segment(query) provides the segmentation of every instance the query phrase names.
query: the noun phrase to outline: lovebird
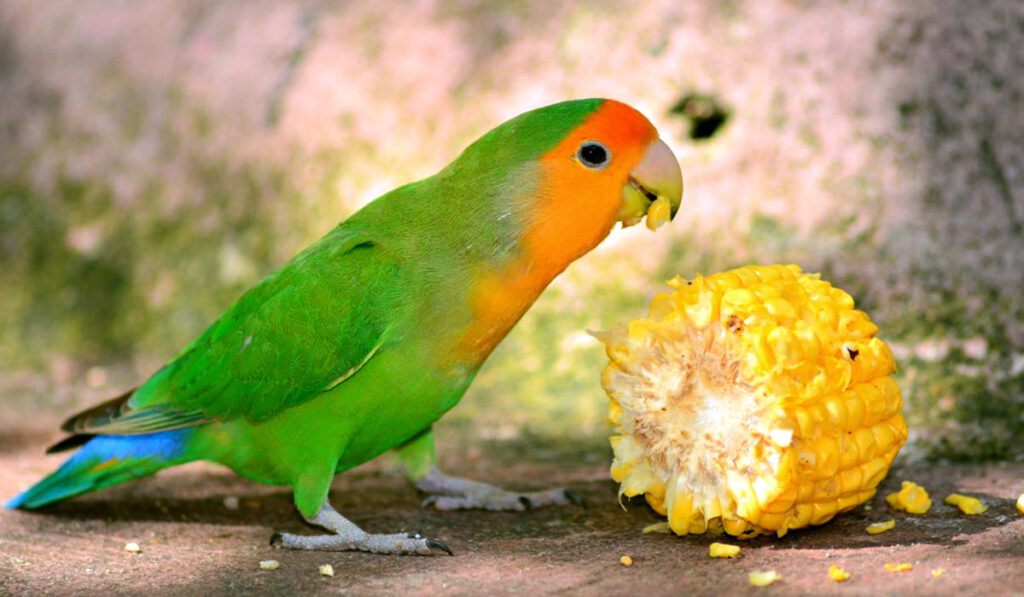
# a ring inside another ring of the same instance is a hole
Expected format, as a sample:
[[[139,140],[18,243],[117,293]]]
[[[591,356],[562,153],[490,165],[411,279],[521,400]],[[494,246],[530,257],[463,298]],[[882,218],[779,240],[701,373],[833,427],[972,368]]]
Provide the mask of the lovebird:
[[[248,479],[291,488],[296,508],[305,520],[329,532],[321,535],[274,533],[270,543],[287,549],[352,550],[389,554],[452,553],[442,541],[409,533],[369,534],[332,508],[327,495],[335,475],[393,450],[412,483],[439,509],[481,508],[514,510],[569,502],[574,494],[562,488],[520,493],[443,474],[436,465],[432,425],[461,399],[485,360],[554,278],[607,237],[617,223],[633,226],[645,217],[652,230],[671,220],[679,209],[683,188],[679,162],[648,119],[627,104],[603,98],[561,102],[518,115],[480,137],[439,173],[390,191],[369,203],[246,292],[204,332],[137,388],[69,418],[61,428],[70,435],[47,451],[78,450],[55,471],[5,504],[9,508],[32,509],[199,459],[219,463]]]

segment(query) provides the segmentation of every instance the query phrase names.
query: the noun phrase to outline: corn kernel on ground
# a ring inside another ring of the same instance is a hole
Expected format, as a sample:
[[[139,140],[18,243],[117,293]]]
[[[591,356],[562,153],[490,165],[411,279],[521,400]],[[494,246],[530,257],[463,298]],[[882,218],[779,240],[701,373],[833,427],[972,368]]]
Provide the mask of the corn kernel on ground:
[[[259,562],[259,569],[262,570],[269,571],[278,569],[280,567],[280,563],[276,560],[263,560]]]
[[[924,488],[911,481],[903,481],[901,491],[894,493],[890,493],[886,498],[887,503],[894,509],[912,514],[923,514],[928,512],[932,504],[930,497]]]
[[[627,567],[632,566],[634,562],[632,558],[628,555],[624,555],[620,557],[620,564]]]
[[[842,582],[848,580],[851,576],[849,572],[840,568],[835,565],[831,565],[828,572],[828,575],[830,579],[836,582]]]
[[[1018,498],[1016,502],[1016,507],[1018,511],[1021,515],[1024,515],[1024,492]]]
[[[764,533],[785,534],[788,530],[823,523],[871,498],[907,436],[900,393],[891,375],[894,369],[892,355],[866,314],[855,309],[850,295],[792,265],[744,267],[688,281],[677,277],[668,283],[675,291],[655,296],[646,317],[597,336],[605,343],[609,361],[601,380],[611,400],[609,419],[614,426],[612,477],[620,483],[620,496],[644,495],[653,508],[666,517],[675,534],[722,532],[745,538]]]
[[[671,530],[667,522],[662,522],[658,523],[655,523],[648,525],[642,529],[643,534],[656,533],[670,533]]]
[[[874,535],[875,534],[879,534],[893,529],[896,523],[894,519],[891,519],[887,521],[869,524],[866,528],[867,533]]]
[[[887,563],[883,565],[887,571],[892,572],[903,572],[912,570],[912,564],[908,563]]]
[[[753,571],[748,574],[749,583],[754,586],[767,586],[782,578],[779,574],[773,570],[769,571]]]
[[[738,546],[714,542],[709,547],[709,556],[712,558],[738,558],[740,555],[741,548]]]
[[[985,504],[976,498],[955,493],[948,496],[944,499],[944,503],[955,506],[963,513],[969,515],[974,515],[984,513],[988,508]]]

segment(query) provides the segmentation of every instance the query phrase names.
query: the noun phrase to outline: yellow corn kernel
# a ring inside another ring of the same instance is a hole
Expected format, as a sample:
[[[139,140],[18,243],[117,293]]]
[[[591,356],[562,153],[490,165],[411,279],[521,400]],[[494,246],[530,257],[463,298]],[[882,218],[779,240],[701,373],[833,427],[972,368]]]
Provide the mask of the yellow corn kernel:
[[[912,564],[908,563],[885,563],[884,568],[890,572],[901,572],[908,571],[912,570]]]
[[[646,534],[653,533],[667,533],[671,532],[670,525],[666,522],[660,522],[648,525],[643,528],[642,533]]]
[[[278,569],[280,567],[280,563],[276,560],[261,560],[258,565],[260,570],[270,571]]]
[[[748,578],[750,584],[754,586],[766,586],[770,585],[781,578],[779,574],[773,570],[769,571],[753,571],[749,573]]]
[[[628,567],[633,565],[634,561],[631,557],[627,555],[622,555],[619,560],[622,565]]]
[[[938,569],[933,569],[930,573],[933,578],[937,578],[941,577],[944,573],[946,569],[940,568],[936,568]]]
[[[895,519],[891,519],[887,521],[869,524],[866,530],[871,535],[878,534],[889,531],[895,527]]]
[[[948,496],[944,499],[944,503],[955,506],[961,510],[964,514],[971,515],[982,514],[989,508],[976,498],[954,493]]]
[[[646,225],[651,231],[655,231],[661,226],[671,220],[671,203],[667,198],[660,196],[648,207],[646,218]]]
[[[654,510],[667,517],[670,529],[677,534],[720,532],[743,538],[772,533],[780,537],[790,530],[823,523],[871,498],[907,436],[899,390],[892,378],[892,357],[866,313],[855,311],[852,297],[815,275],[804,274],[796,265],[747,266],[688,281],[676,276],[669,284],[674,291],[654,297],[647,316],[595,336],[604,342],[609,361],[600,379],[611,400],[608,419],[614,426],[612,477],[619,483],[621,496],[644,495]]]
[[[864,477],[861,493],[870,492],[869,498],[874,495],[876,486],[881,482],[887,472],[891,460],[895,455],[895,450],[887,458],[877,457],[867,462],[862,465],[862,470]]]
[[[645,499],[654,511],[663,516],[667,516],[667,512],[665,506],[663,497],[660,498],[649,493],[645,495]],[[668,523],[664,523],[667,528]]]
[[[830,579],[836,582],[842,582],[847,580],[851,577],[850,573],[834,565],[831,565],[828,571],[828,575]]]
[[[901,490],[896,493],[890,493],[886,498],[887,503],[894,509],[912,514],[922,514],[927,513],[933,503],[924,488],[910,481],[903,481]]]
[[[607,417],[607,423],[611,425],[620,425],[622,413],[622,409],[618,402],[613,399],[612,398]]]
[[[740,554],[741,548],[738,546],[731,545],[715,542],[710,545],[709,550],[709,554],[711,558],[738,558]]]
[[[1024,515],[1024,492],[1018,498],[1016,502],[1016,507],[1018,511],[1021,515]]]
[[[727,518],[722,520],[722,526],[726,533],[737,537],[748,534],[751,529],[751,525],[746,521],[734,518]]]

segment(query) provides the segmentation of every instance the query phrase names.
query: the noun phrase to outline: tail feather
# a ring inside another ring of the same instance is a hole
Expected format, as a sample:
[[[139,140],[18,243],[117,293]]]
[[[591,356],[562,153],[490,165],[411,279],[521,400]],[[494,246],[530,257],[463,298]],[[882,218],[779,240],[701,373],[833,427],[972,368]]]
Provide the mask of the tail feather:
[[[5,504],[7,509],[33,509],[81,494],[151,474],[161,469],[192,460],[186,453],[186,439],[194,429],[186,428],[141,435],[115,436],[97,435],[87,442],[55,471]]]

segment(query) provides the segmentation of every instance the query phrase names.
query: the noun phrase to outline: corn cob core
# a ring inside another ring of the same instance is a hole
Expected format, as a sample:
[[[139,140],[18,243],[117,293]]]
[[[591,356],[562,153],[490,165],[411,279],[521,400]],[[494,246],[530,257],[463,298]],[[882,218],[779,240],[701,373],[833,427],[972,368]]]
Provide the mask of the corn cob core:
[[[875,336],[878,329],[845,292],[793,265],[749,266],[688,281],[677,277],[668,283],[676,291],[657,295],[652,301],[648,316],[600,335],[610,359],[601,379],[611,401],[609,420],[614,427],[612,476],[620,485],[620,496],[644,495],[654,509],[665,516],[677,535],[719,530],[742,537],[821,524],[871,498],[907,436],[899,389],[890,375],[895,368],[889,348]]]

